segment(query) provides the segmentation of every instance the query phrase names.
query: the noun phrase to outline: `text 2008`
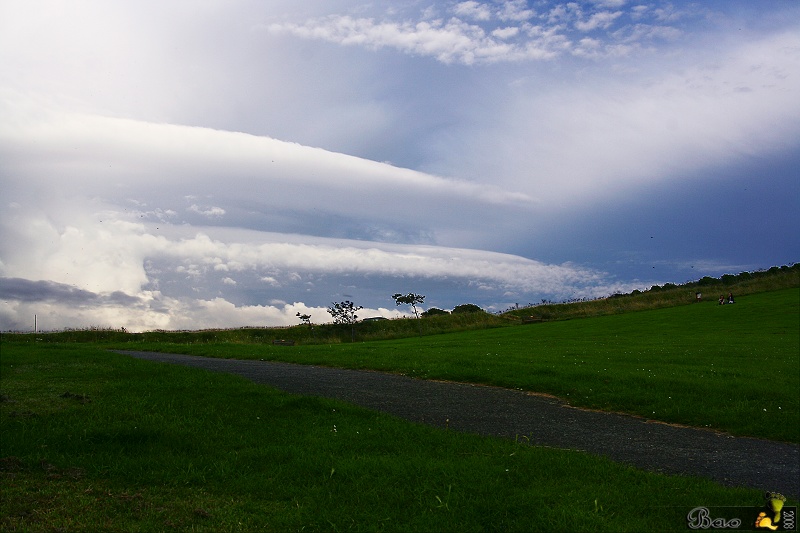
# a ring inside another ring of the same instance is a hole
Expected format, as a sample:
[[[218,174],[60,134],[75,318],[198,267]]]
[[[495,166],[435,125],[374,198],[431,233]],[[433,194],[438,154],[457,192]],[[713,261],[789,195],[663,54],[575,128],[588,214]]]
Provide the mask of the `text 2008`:
[[[783,514],[782,521],[783,529],[786,530],[791,531],[795,529],[795,515],[794,511],[785,511]]]

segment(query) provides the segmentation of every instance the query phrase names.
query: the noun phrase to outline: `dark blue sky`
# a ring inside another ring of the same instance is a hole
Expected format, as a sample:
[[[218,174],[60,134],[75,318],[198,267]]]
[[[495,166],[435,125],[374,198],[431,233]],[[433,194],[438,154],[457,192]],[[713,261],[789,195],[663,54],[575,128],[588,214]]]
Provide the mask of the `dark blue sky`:
[[[557,262],[568,256],[575,262],[610,271],[620,278],[657,282],[681,282],[700,278],[794,263],[800,255],[800,240],[792,229],[800,227],[800,158],[795,153],[771,158],[752,158],[735,168],[704,169],[689,182],[666,183],[636,191],[618,202],[595,204],[579,213],[570,213],[562,219],[555,217],[543,232],[533,231],[530,245],[508,250],[512,253],[534,257],[547,262]],[[548,239],[547,234],[553,232],[564,238],[556,240]]]

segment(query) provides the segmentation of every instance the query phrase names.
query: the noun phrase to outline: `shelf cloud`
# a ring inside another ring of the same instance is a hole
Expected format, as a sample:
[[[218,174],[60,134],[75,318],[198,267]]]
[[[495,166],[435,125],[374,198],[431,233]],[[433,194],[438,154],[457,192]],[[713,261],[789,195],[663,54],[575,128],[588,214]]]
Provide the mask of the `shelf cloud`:
[[[31,330],[34,314],[41,328],[124,327],[130,330],[295,325],[298,311],[327,322],[326,307],[335,301],[354,300],[373,316],[401,316],[389,295],[409,291],[426,294],[426,304],[445,309],[472,302],[492,312],[548,300],[603,297],[613,293],[796,262],[800,247],[793,230],[800,222],[800,99],[800,6],[784,2],[631,2],[623,0],[564,2],[514,0],[413,3],[350,0],[250,3],[46,1],[6,3],[0,7],[0,225],[0,330]]]

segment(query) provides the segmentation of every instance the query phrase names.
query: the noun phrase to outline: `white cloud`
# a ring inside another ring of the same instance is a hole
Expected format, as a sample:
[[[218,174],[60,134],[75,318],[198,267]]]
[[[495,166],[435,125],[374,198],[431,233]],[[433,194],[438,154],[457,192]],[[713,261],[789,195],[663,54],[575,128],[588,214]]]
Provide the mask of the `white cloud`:
[[[510,0],[502,3],[498,15],[497,15],[500,20],[507,21],[525,21],[531,19],[536,15],[535,11],[527,8],[527,2],[524,0]]]
[[[679,9],[676,9],[673,4],[669,4],[663,8],[657,8],[653,10],[654,13],[657,20],[661,21],[670,22],[674,22],[687,15],[687,13]]]
[[[281,21],[267,26],[275,34],[287,33],[301,38],[322,40],[343,45],[356,45],[374,49],[393,48],[409,54],[432,57],[446,64],[457,63],[469,65],[552,60],[565,54],[596,59],[627,55],[637,48],[618,43],[621,36],[628,43],[639,37],[673,38],[681,33],[681,29],[667,24],[683,22],[701,14],[681,11],[670,8],[648,9],[644,6],[627,6],[623,0],[609,0],[581,4],[574,2],[552,5],[547,12],[539,16],[521,0],[515,0],[490,4],[473,1],[460,2],[453,5],[451,11],[454,16],[447,20],[437,18],[427,9],[414,20],[413,16],[402,21],[337,15],[309,19],[302,23]],[[594,39],[602,43],[589,54],[580,41],[586,32],[592,32]]]
[[[282,272],[309,272],[340,275],[376,275],[421,278],[462,278],[466,280],[489,280],[504,287],[512,287],[519,291],[556,293],[573,290],[573,286],[591,285],[602,279],[603,274],[570,266],[549,265],[516,256],[483,251],[427,246],[393,245],[357,241],[343,242],[339,240],[316,239],[309,242],[226,242],[214,239],[204,234],[168,243],[151,252],[152,256],[201,263],[209,258],[221,258],[232,271],[253,271],[268,270]],[[282,239],[279,235],[251,235],[269,239]]]
[[[628,3],[628,0],[592,0],[593,3],[599,7],[604,8],[619,8],[623,6]]]
[[[637,20],[645,16],[648,12],[650,10],[650,6],[646,5],[634,5],[631,10],[631,19]]]
[[[502,302],[612,292],[618,276],[648,278],[652,269],[621,272],[613,254],[644,258],[633,231],[602,232],[613,212],[665,188],[691,183],[692,195],[714,180],[730,199],[733,178],[742,162],[766,161],[774,154],[796,154],[799,133],[797,8],[782,7],[779,16],[750,19],[744,0],[693,6],[604,0],[556,3],[502,1],[366,4],[348,0],[256,3],[78,2],[77,7],[47,0],[0,5],[0,114],[0,276],[25,280],[64,299],[5,300],[3,324],[40,312],[68,324],[138,324],[142,328],[197,327],[214,312],[223,323],[294,319],[286,301],[314,307],[349,293],[377,311],[397,284],[438,295],[445,302],[475,296],[500,309]],[[714,235],[706,259],[684,250],[684,243],[658,250],[676,265],[689,259],[709,270],[793,253],[795,244],[784,236],[768,251],[761,236],[791,223],[795,207],[774,208],[779,196],[754,207],[751,187],[739,197],[737,216],[723,223],[671,229],[695,236]],[[662,211],[687,220],[679,204],[663,205],[659,199],[629,222],[636,229]],[[598,234],[596,252],[569,242],[580,230],[564,231],[576,219]],[[474,250],[479,248],[547,258],[548,263]],[[772,167],[754,171],[772,186]],[[384,53],[364,53],[352,48],[381,49]]]
[[[310,314],[314,323],[330,322],[331,318],[324,307],[310,307],[300,302],[289,304],[238,306],[222,298],[206,299],[180,299],[166,297],[158,293],[150,293],[143,304],[134,308],[129,305],[107,305],[103,306],[71,305],[56,301],[36,302],[32,303],[6,300],[0,300],[0,329],[7,331],[33,331],[35,314],[38,329],[44,331],[71,328],[123,328],[132,332],[160,330],[188,330],[245,327],[270,327],[295,325],[299,323],[295,313]],[[393,317],[398,315],[386,309],[364,309],[371,316]]]
[[[598,28],[604,29],[608,29],[613,23],[617,19],[623,14],[619,11],[615,12],[602,11],[604,12],[593,13],[586,21],[577,21],[575,24],[576,28],[581,31],[586,32],[594,30]]]
[[[489,5],[470,0],[471,1],[460,2],[454,6],[453,11],[457,16],[469,18],[480,21],[487,21],[493,16]]]
[[[218,217],[225,215],[225,210],[219,207],[214,206],[208,207],[201,207],[196,204],[192,204],[188,209],[190,211],[204,216],[213,218]]]
[[[454,17],[448,21],[392,22],[377,23],[371,19],[354,19],[348,16],[334,16],[329,18],[311,20],[303,24],[273,24],[268,28],[274,32],[287,32],[299,37],[320,39],[344,45],[359,45],[375,48],[392,47],[411,54],[434,57],[444,63],[459,63],[468,64],[547,59],[558,55],[558,49],[552,49],[548,40],[532,39],[521,44],[509,45],[493,38],[480,26],[466,23]]]
[[[54,249],[36,250],[40,257],[39,272],[42,279],[55,280],[40,289],[41,297],[27,300],[6,286],[0,307],[0,329],[25,329],[27,315],[38,314],[42,327],[124,327],[133,331],[153,329],[189,329],[254,325],[287,325],[296,323],[296,311],[311,312],[314,322],[328,322],[323,308],[304,304],[280,305],[281,300],[272,298],[267,306],[235,304],[228,296],[205,298],[199,289],[217,279],[218,290],[237,290],[241,283],[232,277],[214,278],[213,271],[237,272],[237,277],[255,275],[258,282],[273,288],[288,285],[290,292],[300,296],[306,280],[326,276],[338,279],[354,277],[363,281],[372,278],[389,278],[423,283],[427,280],[456,282],[483,292],[498,291],[524,301],[532,295],[598,296],[614,292],[620,285],[609,281],[606,274],[568,265],[549,265],[516,256],[473,250],[423,246],[396,245],[269,234],[231,229],[208,229],[220,238],[212,238],[205,234],[179,238],[152,238],[143,226],[114,224],[107,240],[96,242],[96,228],[64,229],[72,241]],[[146,265],[163,264],[160,276],[168,274],[170,265],[179,278],[189,277],[196,296],[165,293],[171,282],[167,278],[161,290],[152,290],[156,280],[142,276]],[[65,276],[59,271],[66,257],[75,260],[73,250],[80,250],[94,266],[90,276],[83,277]],[[33,279],[11,253],[9,265],[3,265],[2,275],[9,279]],[[107,262],[107,242],[124,242],[129,253],[122,262]],[[398,316],[395,310],[367,309],[369,316]],[[321,299],[336,299],[334,294],[324,294]],[[71,295],[73,302],[64,301],[64,295]],[[39,249],[35,240],[28,246]],[[26,281],[28,288],[37,282]],[[258,277],[261,271],[271,275]]]
[[[6,298],[3,329],[20,328],[19,318],[32,309],[52,323],[59,314],[61,327],[104,325],[132,329],[195,329],[199,323],[206,327],[228,327],[252,324],[291,324],[292,309],[235,304],[225,297],[203,298],[200,291],[195,299],[151,290],[156,280],[148,277],[144,267],[149,264],[172,265],[178,279],[188,278],[195,290],[213,282],[212,272],[224,271],[256,276],[257,281],[271,287],[286,286],[296,294],[301,294],[305,280],[321,276],[368,278],[378,276],[400,279],[433,280],[462,280],[466,284],[524,296],[528,294],[571,295],[602,295],[614,290],[605,274],[569,265],[549,265],[516,256],[473,250],[424,246],[396,245],[269,234],[231,229],[208,229],[221,237],[216,239],[201,233],[192,237],[170,238],[147,235],[145,226],[112,221],[90,224],[81,228],[54,229],[58,246],[41,247],[33,237],[18,249],[33,250],[40,257],[36,264],[38,275],[15,253],[8,253],[1,274],[7,278],[46,279],[97,294],[118,294],[137,299],[138,305],[112,305],[88,296],[83,304],[70,309],[56,301],[33,303]],[[242,283],[231,277],[217,278],[220,287],[238,288]],[[76,265],[77,275],[62,270],[66,261],[74,262],[85,256],[86,261]],[[101,231],[106,233],[101,241],[96,237]],[[111,249],[109,243],[125,243]]]
[[[255,323],[287,324],[287,308],[236,303],[226,291],[247,291],[256,285],[299,295],[318,284],[317,276],[461,281],[520,294],[535,292],[567,294],[602,291],[607,286],[604,274],[567,265],[548,265],[516,256],[449,247],[405,245],[271,233],[235,226],[248,218],[240,212],[242,203],[267,212],[287,202],[301,219],[318,208],[350,215],[353,191],[358,190],[360,217],[380,217],[398,225],[412,214],[427,224],[465,232],[469,226],[495,232],[499,229],[488,224],[488,206],[531,206],[528,196],[477,183],[453,180],[272,139],[228,132],[38,109],[32,121],[25,98],[3,101],[6,119],[0,127],[0,152],[5,176],[1,190],[7,201],[19,207],[1,214],[2,242],[0,276],[30,280],[45,280],[100,295],[118,293],[137,299],[137,306],[114,305],[94,297],[72,310],[56,301],[39,302],[7,301],[5,327],[19,328],[19,318],[35,306],[48,321],[60,315],[62,327],[106,325],[131,329],[180,329],[198,327],[223,327]],[[179,219],[178,204],[187,203],[185,210],[215,222],[224,214],[232,226],[199,228]],[[198,199],[213,197],[215,203],[224,196],[237,210],[200,204]],[[482,216],[468,216],[472,208]]]
[[[508,39],[515,36],[519,33],[520,29],[517,27],[507,27],[503,28],[499,28],[492,31],[493,36],[503,40]]]
[[[662,39],[668,41],[677,39],[683,35],[682,31],[674,27],[670,26],[643,24],[635,24],[626,26],[616,31],[612,34],[617,41],[625,43],[638,42],[646,40]]]
[[[57,196],[77,190],[93,190],[97,195],[116,194],[123,187],[130,199],[132,191],[153,203],[163,199],[166,192],[173,201],[186,196],[186,188],[205,194],[221,194],[216,185],[220,177],[241,188],[241,194],[277,207],[290,202],[294,207],[313,208],[350,214],[353,190],[363,200],[394,191],[396,204],[362,202],[360,215],[393,213],[398,217],[405,217],[408,209],[400,202],[409,197],[418,197],[433,203],[459,198],[480,204],[521,205],[531,203],[526,195],[488,185],[441,177],[265,137],[201,128],[171,125],[39,109],[35,118],[28,116],[25,109],[30,105],[23,97],[0,100],[6,120],[0,126],[0,147],[5,167],[47,186],[48,193]],[[187,210],[210,218],[230,214],[223,206],[202,206],[194,202]],[[165,218],[174,217],[175,209],[161,210]],[[114,169],[115,180],[107,178],[107,168]],[[239,194],[235,189],[223,189],[223,194]],[[149,193],[155,185],[159,188],[159,196]],[[62,179],[50,179],[58,171]]]
[[[604,199],[625,198],[626,191],[665,180],[702,179],[702,173],[691,171],[744,160],[755,155],[776,154],[789,150],[800,136],[800,101],[793,97],[800,92],[800,79],[792,73],[800,70],[800,40],[796,33],[785,33],[726,48],[724,53],[698,54],[691,63],[673,71],[647,73],[634,83],[624,77],[595,77],[590,88],[578,84],[557,86],[551,91],[540,91],[531,96],[536,80],[520,83],[516,98],[509,99],[498,127],[471,133],[472,142],[456,157],[443,163],[450,168],[460,168],[460,175],[479,175],[491,172],[503,185],[539,198],[542,211]],[[578,43],[583,54],[591,55],[603,42],[586,38]],[[515,155],[504,160],[490,157],[497,152]]]

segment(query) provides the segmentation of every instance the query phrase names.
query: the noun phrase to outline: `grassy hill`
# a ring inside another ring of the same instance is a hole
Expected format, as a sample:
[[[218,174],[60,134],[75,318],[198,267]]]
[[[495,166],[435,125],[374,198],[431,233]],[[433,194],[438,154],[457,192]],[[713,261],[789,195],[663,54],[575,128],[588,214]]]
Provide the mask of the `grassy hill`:
[[[733,292],[736,297],[786,288],[800,287],[800,262],[791,266],[773,267],[767,270],[723,276],[719,279],[707,277],[681,285],[667,284],[623,295],[619,294],[601,299],[560,303],[548,303],[509,310],[500,314],[478,313],[459,313],[428,316],[418,320],[410,318],[360,322],[353,328],[347,325],[320,324],[265,328],[255,327],[193,331],[154,331],[139,333],[129,333],[121,329],[96,328],[43,333],[36,335],[42,342],[128,342],[186,344],[229,343],[257,344],[283,340],[299,344],[330,344],[352,342],[354,332],[356,342],[394,339],[511,326],[533,322],[567,320],[695,304],[698,291],[703,294],[703,303],[716,302],[719,295]]]
[[[743,280],[728,280],[727,291],[712,283],[713,294],[736,290],[736,304],[719,306],[715,297],[696,302],[693,287],[676,287],[645,293],[596,301],[544,306],[553,316],[542,322],[521,325],[516,311],[499,317],[482,313],[357,324],[361,336],[380,340],[341,343],[334,325],[313,332],[306,326],[279,329],[280,338],[297,338],[294,346],[274,345],[275,329],[257,329],[131,334],[115,331],[78,331],[39,335],[9,335],[17,343],[50,343],[88,341],[114,348],[173,352],[215,357],[271,360],[393,372],[423,378],[480,383],[555,395],[576,406],[630,413],[662,421],[712,428],[736,434],[794,442],[799,442],[800,414],[800,292],[797,268],[780,269]],[[667,305],[679,297],[684,305]],[[430,334],[430,330],[458,332]],[[794,283],[794,288],[773,289]],[[593,316],[579,321],[571,318]]]
[[[287,346],[224,340],[186,343],[143,342],[113,343],[116,348],[174,352],[214,357],[271,360],[339,367],[388,371],[421,378],[480,383],[556,395],[576,406],[631,413],[658,420],[717,429],[736,434],[799,442],[800,413],[800,288],[751,294],[737,298],[737,304],[720,306],[714,302],[573,320],[566,320],[381,341]]]
[[[575,405],[640,414],[652,419],[713,428],[736,434],[794,442],[800,439],[800,297],[796,270],[779,270],[756,287],[732,284],[711,294],[735,290],[737,304],[718,306],[714,298],[697,303],[690,287],[664,289],[599,301],[561,304],[544,321],[520,325],[528,309],[498,317],[483,313],[359,324],[361,339],[355,344],[310,328],[262,329],[134,334],[102,330],[2,336],[0,348],[0,527],[3,531],[100,530],[133,531],[195,530],[200,531],[384,530],[437,531],[647,531],[686,530],[686,513],[697,506],[762,506],[761,491],[722,487],[704,479],[649,473],[578,452],[532,447],[516,442],[429,428],[334,401],[293,396],[231,376],[137,360],[109,352],[107,348],[140,349],[382,370],[426,378],[478,382],[554,394]],[[273,345],[272,341],[296,332],[296,345]],[[681,306],[653,296],[682,292]],[[623,312],[644,298],[653,299],[638,312]],[[383,340],[364,341],[368,333]]]

